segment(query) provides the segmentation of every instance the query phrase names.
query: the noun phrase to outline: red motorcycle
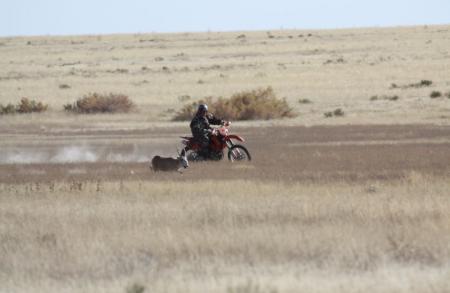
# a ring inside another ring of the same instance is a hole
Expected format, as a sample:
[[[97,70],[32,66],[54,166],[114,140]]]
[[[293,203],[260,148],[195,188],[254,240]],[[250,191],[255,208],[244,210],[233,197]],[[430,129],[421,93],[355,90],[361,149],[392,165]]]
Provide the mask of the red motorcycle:
[[[240,161],[251,160],[251,156],[248,150],[242,145],[233,143],[233,139],[244,143],[244,139],[239,135],[229,134],[229,123],[227,123],[218,128],[213,129],[207,155],[201,152],[201,145],[192,137],[182,137],[182,142],[185,146],[184,150],[187,154],[188,161],[197,161],[212,160],[217,161],[223,159],[224,155],[224,149],[228,149],[227,157],[231,161]]]

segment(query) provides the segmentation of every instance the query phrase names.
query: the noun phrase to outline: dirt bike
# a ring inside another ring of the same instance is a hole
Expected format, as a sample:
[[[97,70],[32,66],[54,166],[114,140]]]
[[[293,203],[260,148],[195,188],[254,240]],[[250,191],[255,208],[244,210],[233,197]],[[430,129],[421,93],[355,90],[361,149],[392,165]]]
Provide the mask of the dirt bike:
[[[198,161],[211,160],[218,161],[224,158],[224,151],[227,147],[228,151],[227,156],[230,161],[240,161],[251,160],[251,156],[247,148],[242,145],[233,143],[233,139],[244,143],[244,139],[240,135],[229,134],[229,122],[220,127],[213,129],[208,150],[208,153],[200,153],[201,149],[201,145],[192,137],[182,136],[182,143],[185,145],[184,150],[187,154],[188,161]]]

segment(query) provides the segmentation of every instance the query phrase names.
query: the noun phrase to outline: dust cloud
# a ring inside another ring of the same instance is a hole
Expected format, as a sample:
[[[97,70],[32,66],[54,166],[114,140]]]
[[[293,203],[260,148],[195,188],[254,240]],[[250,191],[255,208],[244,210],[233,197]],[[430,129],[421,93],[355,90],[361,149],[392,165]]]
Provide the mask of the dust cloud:
[[[30,147],[32,146],[23,147],[9,148],[0,150],[0,164],[22,164],[45,163],[68,163],[91,162],[148,162],[156,154],[164,154],[164,151],[159,151],[151,150],[147,147],[134,145],[123,148],[112,148],[105,146],[97,146],[77,145],[79,146],[45,147]]]

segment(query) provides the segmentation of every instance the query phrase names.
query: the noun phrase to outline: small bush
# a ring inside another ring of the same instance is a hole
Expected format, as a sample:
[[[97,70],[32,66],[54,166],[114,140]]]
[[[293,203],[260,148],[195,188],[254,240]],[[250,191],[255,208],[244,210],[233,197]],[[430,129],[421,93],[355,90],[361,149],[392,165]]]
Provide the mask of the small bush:
[[[61,89],[67,89],[71,88],[69,85],[65,84],[60,84],[59,87]]]
[[[126,292],[129,293],[143,293],[145,290],[145,286],[144,286],[140,284],[136,283],[126,289]]]
[[[121,94],[112,94],[114,93],[106,94],[91,93],[79,99],[73,104],[68,104],[64,105],[64,110],[70,112],[91,114],[92,113],[118,113],[120,112],[125,113],[130,111],[134,106],[133,102],[129,98],[128,96]]]
[[[27,98],[22,98],[20,102],[17,106],[17,112],[20,113],[24,113],[43,112],[47,110],[48,109],[48,105],[41,103],[43,102],[38,102],[35,100],[31,100]]]
[[[430,97],[433,98],[437,98],[442,96],[442,93],[438,91],[433,91],[430,93]]]
[[[406,85],[398,85],[394,83],[392,83],[390,88],[392,89],[401,88],[401,89],[414,88],[428,87],[432,85],[434,83],[430,80],[421,80],[420,82],[408,84]]]
[[[301,104],[308,104],[312,103],[312,101],[308,99],[299,99],[298,103],[299,102]]]
[[[445,95],[446,97],[450,99],[450,92],[447,92]]]
[[[16,106],[10,103],[5,106],[4,106],[0,104],[0,114],[3,115],[8,114],[12,114],[16,113]]]
[[[375,95],[371,97],[370,100],[371,101],[383,100],[396,101],[399,99],[399,96],[395,95],[391,96],[385,96],[387,95],[379,96]]]
[[[432,85],[432,81],[430,80],[421,80],[421,82],[417,85],[420,87],[425,87],[430,86]]]
[[[31,100],[27,98],[22,98],[20,102],[16,105],[10,104],[12,103],[7,104],[6,106],[0,105],[0,114],[4,115],[5,114],[13,114],[18,113],[22,114],[27,113],[38,113],[46,111],[48,109],[48,105],[41,102],[39,102],[35,100]]]
[[[325,112],[324,115],[326,118],[336,117],[340,117],[344,116],[344,111],[340,108],[338,108],[333,111]]]
[[[344,116],[344,113],[342,109],[339,108],[333,111],[334,116]]]
[[[281,118],[294,117],[296,116],[293,111],[289,106],[285,99],[278,99],[271,87],[267,87],[249,91],[245,91],[238,93],[227,99],[222,97],[215,99],[208,97],[202,100],[186,105],[177,113],[173,119],[175,121],[183,121],[192,119],[196,112],[198,105],[204,103],[208,104],[209,110],[216,115],[224,119],[235,120],[265,120]]]

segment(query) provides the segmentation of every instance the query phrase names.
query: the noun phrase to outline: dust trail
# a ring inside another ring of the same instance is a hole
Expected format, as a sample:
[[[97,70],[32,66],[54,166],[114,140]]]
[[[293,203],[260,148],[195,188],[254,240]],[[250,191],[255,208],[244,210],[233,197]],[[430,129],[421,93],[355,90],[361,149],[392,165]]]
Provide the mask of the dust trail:
[[[66,147],[58,151],[58,153],[54,156],[49,159],[50,162],[57,163],[83,162],[96,162],[98,158],[98,157],[95,153],[87,148],[83,147],[78,147],[73,146],[69,147]]]
[[[167,153],[167,149],[156,151],[154,148],[151,152],[148,146],[131,145],[124,148],[115,148],[108,146],[70,145],[72,146],[54,147],[28,147],[4,149],[0,151],[0,164],[25,164],[48,163],[68,163],[91,162],[149,162],[153,156],[157,154],[164,155],[172,155]]]

